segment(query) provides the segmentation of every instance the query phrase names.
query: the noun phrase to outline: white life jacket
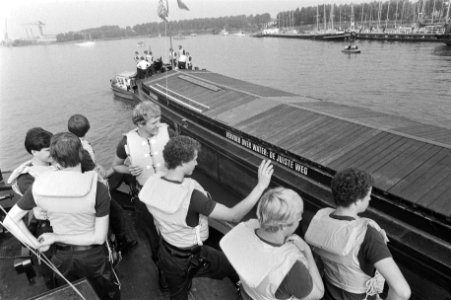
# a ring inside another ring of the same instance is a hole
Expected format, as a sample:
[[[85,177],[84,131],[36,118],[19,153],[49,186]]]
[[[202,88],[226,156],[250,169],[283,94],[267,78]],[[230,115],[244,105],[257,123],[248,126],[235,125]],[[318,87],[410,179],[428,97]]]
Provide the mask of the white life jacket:
[[[275,295],[283,280],[296,262],[301,261],[308,269],[308,264],[306,259],[300,250],[291,242],[287,242],[281,246],[273,246],[260,240],[255,233],[255,229],[259,228],[259,222],[255,219],[251,219],[236,226],[221,239],[220,246],[226,256],[238,274],[245,292],[253,299],[258,300],[276,300]],[[289,299],[297,299],[293,297]]]
[[[149,178],[142,188],[139,194],[139,199],[145,203],[150,213],[153,215],[156,225],[165,241],[174,246],[180,248],[185,248],[192,247],[196,245],[202,245],[209,235],[208,220],[206,216],[199,214],[199,224],[195,227],[191,227],[187,225],[186,220],[192,192],[196,189],[208,196],[207,192],[194,179],[188,178],[184,178],[183,182],[179,184],[162,179],[160,174],[155,174]]]
[[[93,231],[95,227],[95,209],[97,186],[97,173],[93,171],[83,173],[64,171],[48,172],[37,177],[33,185],[32,193],[37,206],[47,211],[48,217],[56,234],[67,234],[71,235],[82,234]]]
[[[23,196],[23,194],[18,185],[18,184],[17,180],[19,176],[25,174],[29,174],[33,177],[35,178],[39,176],[41,174],[50,171],[55,171],[56,169],[55,167],[51,165],[45,166],[36,166],[32,164],[32,160],[29,160],[23,163],[13,171],[8,179],[7,183],[11,185],[13,190],[18,194],[18,195]]]
[[[136,178],[139,184],[143,185],[150,176],[156,173],[163,173],[167,171],[163,156],[163,150],[166,144],[169,140],[168,125],[163,123],[158,127],[158,133],[150,138],[143,138],[137,133],[137,129],[132,130],[126,134],[127,139],[127,143],[125,146],[126,153],[130,158],[132,165],[136,165],[143,168],[143,172],[138,176]]]
[[[372,277],[361,270],[358,258],[358,254],[366,234],[368,225],[376,229],[383,237],[386,243],[388,240],[384,231],[379,227],[377,223],[370,219],[366,218],[360,218],[352,221],[335,219],[328,216],[335,210],[331,208],[324,208],[319,210],[312,220],[305,235],[305,240],[314,247],[314,251],[320,256],[325,266],[325,277],[333,285],[351,293],[372,295],[377,294],[382,292],[385,280],[380,273],[376,270],[376,274]]]
[[[81,144],[82,142],[82,147],[88,152],[93,162],[95,163],[95,153],[92,146],[87,140],[80,138]]]

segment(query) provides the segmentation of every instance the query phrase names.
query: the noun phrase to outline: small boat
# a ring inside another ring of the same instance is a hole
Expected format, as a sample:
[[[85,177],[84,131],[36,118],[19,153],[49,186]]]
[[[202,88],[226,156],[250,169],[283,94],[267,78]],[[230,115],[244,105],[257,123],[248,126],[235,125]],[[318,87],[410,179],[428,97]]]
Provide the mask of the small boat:
[[[129,100],[133,100],[136,89],[136,72],[127,71],[116,75],[110,80],[112,89],[115,96]]]
[[[359,46],[352,46],[350,45],[348,46],[342,50],[343,53],[348,54],[357,54],[361,53],[361,50],[357,47]]]
[[[77,46],[82,47],[92,47],[96,44],[95,43],[94,41],[83,41],[85,42],[77,43],[76,44]]]

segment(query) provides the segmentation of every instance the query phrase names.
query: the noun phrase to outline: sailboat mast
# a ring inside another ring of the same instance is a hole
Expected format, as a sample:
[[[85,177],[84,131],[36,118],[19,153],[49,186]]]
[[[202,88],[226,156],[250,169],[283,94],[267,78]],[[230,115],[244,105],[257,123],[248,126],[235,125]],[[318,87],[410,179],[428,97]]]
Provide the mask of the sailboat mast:
[[[386,28],[388,27],[389,15],[390,6],[390,2],[389,0],[387,10],[386,21],[385,28]]]
[[[398,8],[399,0],[396,0],[396,4],[395,19],[394,26],[396,29],[397,22],[398,12]]]
[[[317,22],[316,30],[318,33],[319,29],[319,5],[317,5],[317,7],[316,12],[317,10],[316,17],[316,24]]]
[[[335,29],[334,28],[334,4],[331,4],[330,20],[331,30]]]
[[[378,24],[377,26],[379,31],[380,27],[381,18],[382,10],[382,2],[379,2],[378,17]]]
[[[451,2],[448,2],[447,14],[446,15],[445,24],[448,24],[449,22],[449,18],[450,12]]]
[[[364,5],[366,4],[362,3],[361,19],[361,28],[363,28],[364,13]]]
[[[328,30],[327,29],[326,13],[326,4],[324,4],[324,13],[323,17],[324,25],[324,31]]]

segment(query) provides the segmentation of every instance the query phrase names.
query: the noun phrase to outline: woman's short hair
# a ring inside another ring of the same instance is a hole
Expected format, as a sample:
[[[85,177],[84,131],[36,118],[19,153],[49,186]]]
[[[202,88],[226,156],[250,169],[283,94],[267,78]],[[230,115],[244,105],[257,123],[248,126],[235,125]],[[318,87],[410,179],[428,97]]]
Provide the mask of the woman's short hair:
[[[266,231],[277,232],[282,226],[288,226],[297,221],[296,219],[299,218],[303,211],[303,199],[293,190],[281,187],[268,190],[261,198],[257,207],[257,215],[261,228]]]
[[[147,121],[153,118],[156,118],[161,116],[161,110],[159,106],[150,101],[144,101],[137,104],[132,113],[132,120],[135,125],[142,124],[140,125],[145,125]]]
[[[363,199],[367,194],[373,184],[373,179],[370,174],[364,171],[354,168],[348,168],[337,173],[331,181],[331,185],[332,193],[334,201],[337,206],[348,207],[359,199]]]
[[[171,138],[166,145],[163,151],[163,155],[166,165],[168,169],[174,169],[177,167],[182,165],[182,163],[187,163],[194,159],[196,153],[200,151],[201,147],[200,143],[196,140],[190,137],[181,135]]]
[[[74,167],[81,163],[82,153],[82,145],[80,140],[77,136],[72,133],[68,132],[56,133],[51,139],[50,144],[50,154],[53,159],[60,165],[64,168],[70,167]]]

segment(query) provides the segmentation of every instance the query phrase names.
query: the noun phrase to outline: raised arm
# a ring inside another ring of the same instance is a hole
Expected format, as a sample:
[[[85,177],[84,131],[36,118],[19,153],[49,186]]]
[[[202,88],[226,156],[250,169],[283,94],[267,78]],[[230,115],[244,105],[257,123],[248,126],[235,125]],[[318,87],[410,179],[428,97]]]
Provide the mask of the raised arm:
[[[22,210],[16,203],[10,210],[6,216],[3,222],[4,227],[9,231],[21,242],[35,249],[39,248],[39,243],[37,239],[32,235],[24,223],[23,218],[28,212],[27,210]]]
[[[411,289],[404,277],[399,268],[395,262],[392,257],[388,257],[377,262],[375,265],[376,268],[386,280],[389,287],[388,294],[386,300],[402,300],[409,299],[411,294]]]
[[[247,197],[237,204],[231,208],[229,208],[219,203],[218,202],[209,217],[215,219],[235,222],[239,222],[253,207],[259,199],[265,190],[269,185],[273,172],[273,167],[269,160],[263,160],[260,165],[258,171],[258,183]]]

